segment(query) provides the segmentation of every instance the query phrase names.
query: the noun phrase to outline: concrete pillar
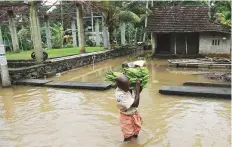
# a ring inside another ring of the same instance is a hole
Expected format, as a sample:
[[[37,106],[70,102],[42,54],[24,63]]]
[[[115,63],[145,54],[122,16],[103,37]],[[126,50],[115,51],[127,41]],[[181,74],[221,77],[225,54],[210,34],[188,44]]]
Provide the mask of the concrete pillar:
[[[3,87],[7,87],[11,86],[11,83],[8,69],[6,56],[5,55],[5,48],[3,44],[0,44],[0,63],[1,75],[2,85]]]
[[[76,20],[72,19],[71,24],[72,33],[73,47],[77,47],[77,43],[76,32],[76,26],[75,21]]]
[[[15,52],[19,52],[20,51],[19,48],[19,44],[18,40],[16,27],[14,19],[14,15],[13,11],[7,11],[9,22],[9,26],[11,37],[13,47],[13,51]]]
[[[120,25],[121,39],[121,45],[126,45],[125,33],[126,31],[126,26],[124,22],[121,22]]]
[[[2,36],[1,25],[0,28],[0,44],[4,44]]]
[[[78,38],[80,50],[81,53],[85,52],[85,46],[84,35],[84,31],[83,16],[82,5],[77,3],[76,6],[76,16],[77,20],[78,34]]]
[[[40,28],[39,20],[38,16],[37,3],[38,2],[34,1],[31,0],[29,3],[30,14],[29,18],[30,16],[30,23],[31,33],[31,37],[33,42],[34,52],[35,50],[36,62],[38,63],[42,63],[43,61],[43,53],[41,37]]]
[[[152,52],[155,53],[155,43],[156,45],[155,41],[155,37],[153,32],[151,32],[151,42],[152,48]]]
[[[96,34],[95,38],[96,36],[95,42],[96,40],[96,46],[100,46],[100,38],[99,25],[99,20],[97,19],[95,23],[95,36]]]
[[[46,36],[46,41],[48,49],[52,49],[51,36],[50,25],[50,21],[48,16],[46,14],[45,17],[45,22]]]

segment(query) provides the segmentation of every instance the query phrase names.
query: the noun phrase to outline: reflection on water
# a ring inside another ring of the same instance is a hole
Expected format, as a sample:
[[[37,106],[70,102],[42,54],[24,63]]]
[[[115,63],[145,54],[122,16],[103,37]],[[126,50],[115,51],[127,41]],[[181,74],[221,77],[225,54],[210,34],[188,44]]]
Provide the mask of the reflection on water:
[[[164,85],[180,85],[185,81],[210,81],[198,75],[192,75],[191,72],[198,72],[197,70],[191,69],[178,69],[166,67],[166,61],[162,60],[154,60],[147,63],[150,73],[150,79],[148,87],[141,94],[141,102],[139,110],[144,120],[144,124],[139,138],[129,143],[123,143],[118,120],[118,112],[115,105],[114,93],[114,89],[103,91],[73,90],[35,87],[25,87],[19,86],[6,89],[0,89],[0,147],[25,146],[58,146],[109,147],[169,147],[188,147],[192,146],[197,147],[229,147],[231,140],[230,128],[231,126],[231,118],[230,114],[231,108],[229,100],[186,97],[160,95],[158,92],[159,88]],[[72,81],[104,81],[104,75],[107,70],[121,71],[121,62],[133,60],[133,56],[106,61],[82,68],[77,69],[64,73],[58,77],[51,78],[52,80],[57,81],[67,80]],[[212,72],[208,70],[201,70],[204,72]]]

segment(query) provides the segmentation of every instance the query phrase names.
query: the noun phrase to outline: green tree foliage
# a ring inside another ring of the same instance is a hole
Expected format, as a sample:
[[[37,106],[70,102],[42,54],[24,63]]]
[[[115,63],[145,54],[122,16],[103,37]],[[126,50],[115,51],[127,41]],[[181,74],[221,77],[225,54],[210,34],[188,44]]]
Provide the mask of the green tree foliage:
[[[227,25],[231,25],[231,2],[229,1],[216,1],[212,3],[211,14],[212,12],[212,18],[215,22],[220,23]]]
[[[52,24],[51,30],[52,36],[52,44],[53,48],[61,48],[62,46],[63,37],[63,33],[61,24],[57,24],[56,23]]]
[[[141,30],[144,22],[144,19],[146,15],[146,11],[145,4],[147,2],[139,1],[105,1],[97,2],[95,1],[91,3],[91,6],[97,9],[103,13],[106,14],[106,24],[109,28],[110,37],[111,43],[115,37],[116,37],[114,33],[116,28],[117,30],[119,27],[120,22],[130,23],[134,25],[136,29],[138,26]]]
[[[19,45],[21,50],[29,50],[33,49],[33,44],[31,39],[31,35],[29,27],[22,27],[18,32],[17,34],[19,39]]]

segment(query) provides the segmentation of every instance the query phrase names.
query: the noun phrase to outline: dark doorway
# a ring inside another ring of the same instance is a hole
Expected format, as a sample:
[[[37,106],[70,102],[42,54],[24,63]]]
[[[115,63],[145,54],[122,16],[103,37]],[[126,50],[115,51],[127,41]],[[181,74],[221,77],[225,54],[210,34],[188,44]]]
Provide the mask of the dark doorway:
[[[198,54],[199,50],[199,34],[197,33],[180,33],[176,34],[176,53],[179,54]]]
[[[186,43],[185,45],[186,34],[182,33],[184,34],[181,33],[180,34],[176,34],[176,54],[186,54]]]
[[[189,33],[187,37],[187,54],[198,54],[199,52],[199,34],[197,33]]]
[[[157,37],[157,46],[156,53],[161,53],[159,54],[163,53],[161,54],[169,53],[171,52],[171,48],[170,41],[171,43],[170,39],[170,37],[171,39],[170,34],[158,34]]]

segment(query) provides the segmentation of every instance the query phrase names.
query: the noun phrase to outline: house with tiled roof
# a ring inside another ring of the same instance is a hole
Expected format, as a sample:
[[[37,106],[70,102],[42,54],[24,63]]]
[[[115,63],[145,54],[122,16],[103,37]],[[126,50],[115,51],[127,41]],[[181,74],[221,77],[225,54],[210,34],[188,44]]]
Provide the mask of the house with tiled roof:
[[[209,19],[209,8],[206,6],[163,6],[161,7],[155,7],[152,14],[148,18],[147,32],[151,32],[151,39],[153,51],[157,54],[208,54],[212,53],[227,54],[231,54],[231,27],[220,24],[215,23]]]

